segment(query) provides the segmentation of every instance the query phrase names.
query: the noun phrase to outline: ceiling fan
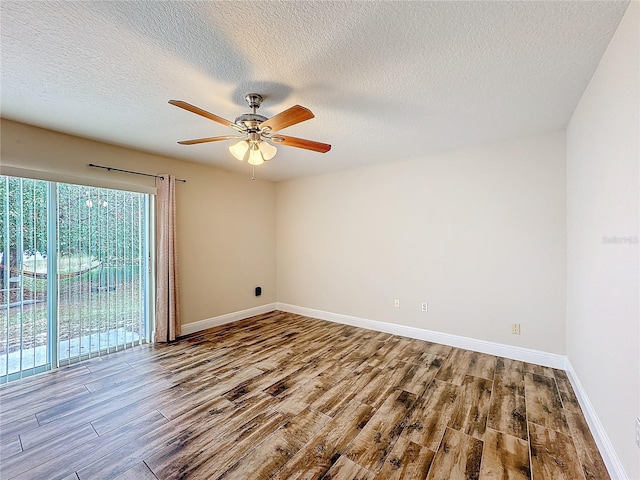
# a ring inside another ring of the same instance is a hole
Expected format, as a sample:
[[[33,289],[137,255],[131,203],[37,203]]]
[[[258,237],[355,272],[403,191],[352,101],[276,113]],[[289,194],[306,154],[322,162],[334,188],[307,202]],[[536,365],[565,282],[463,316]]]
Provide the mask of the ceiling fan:
[[[181,141],[177,142],[183,145],[191,145],[219,141],[240,139],[228,148],[237,160],[247,161],[252,165],[258,165],[273,158],[278,151],[274,145],[280,145],[293,147],[325,153],[331,149],[331,145],[314,141],[283,135],[276,133],[285,128],[315,117],[309,109],[298,105],[294,106],[270,118],[255,113],[263,101],[263,97],[255,93],[250,93],[245,96],[246,101],[253,112],[237,116],[234,123],[181,100],[168,100],[171,104],[232,128],[238,132],[234,135],[228,135]]]

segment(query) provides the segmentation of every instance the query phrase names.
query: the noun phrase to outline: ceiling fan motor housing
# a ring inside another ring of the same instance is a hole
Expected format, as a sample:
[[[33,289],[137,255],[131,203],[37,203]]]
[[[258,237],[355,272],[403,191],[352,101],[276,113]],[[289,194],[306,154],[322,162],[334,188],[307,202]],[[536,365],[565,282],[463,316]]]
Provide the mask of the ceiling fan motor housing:
[[[253,113],[251,114],[243,114],[239,116],[235,119],[235,124],[236,124],[244,128],[245,127],[250,131],[254,130],[258,132],[258,125],[268,120],[267,117],[257,114]]]

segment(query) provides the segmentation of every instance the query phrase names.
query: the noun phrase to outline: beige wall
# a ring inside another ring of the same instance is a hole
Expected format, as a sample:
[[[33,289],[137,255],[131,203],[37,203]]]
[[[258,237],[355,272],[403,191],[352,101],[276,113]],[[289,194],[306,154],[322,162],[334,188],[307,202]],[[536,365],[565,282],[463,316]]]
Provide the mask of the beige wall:
[[[567,131],[568,280],[567,315],[567,354],[630,479],[640,479],[640,452],[634,441],[634,418],[640,415],[640,343],[639,246],[638,242],[640,206],[639,170],[640,154],[640,72],[639,64],[640,52],[640,2],[631,2],[572,118]],[[616,236],[625,243],[612,243]]]
[[[367,167],[334,174],[299,179],[277,184],[277,227],[278,301],[289,304],[561,354],[565,353],[565,268],[566,264],[565,169],[565,132],[553,133],[466,150]],[[522,336],[511,335],[512,321],[522,324]],[[421,312],[421,301],[429,302],[429,313]],[[393,308],[395,298],[400,299],[400,309]]]
[[[233,174],[211,167],[153,155],[40,129],[3,119],[1,125],[0,172],[8,172],[11,166],[40,172],[39,177],[101,186],[148,190],[154,186],[154,179],[89,168],[87,164],[92,163],[151,173],[170,173],[188,180],[187,184],[178,183],[177,188],[179,258],[181,299],[183,308],[183,323],[190,323],[270,303],[276,302],[275,255],[275,185],[270,182],[250,180],[250,171],[245,175]],[[263,287],[262,297],[254,297],[254,288],[259,285]]]

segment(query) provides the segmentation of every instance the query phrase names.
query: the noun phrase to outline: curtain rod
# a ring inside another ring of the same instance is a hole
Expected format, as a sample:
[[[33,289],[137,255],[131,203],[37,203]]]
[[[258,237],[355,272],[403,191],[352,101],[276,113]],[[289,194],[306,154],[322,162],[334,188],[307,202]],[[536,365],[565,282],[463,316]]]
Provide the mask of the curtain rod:
[[[164,180],[164,177],[160,175],[145,173],[121,169],[113,167],[103,166],[90,163],[88,165],[89,167],[100,168],[105,169],[109,171],[115,171],[132,174],[152,177],[157,178]],[[177,179],[174,180],[186,183],[188,180],[175,178]]]

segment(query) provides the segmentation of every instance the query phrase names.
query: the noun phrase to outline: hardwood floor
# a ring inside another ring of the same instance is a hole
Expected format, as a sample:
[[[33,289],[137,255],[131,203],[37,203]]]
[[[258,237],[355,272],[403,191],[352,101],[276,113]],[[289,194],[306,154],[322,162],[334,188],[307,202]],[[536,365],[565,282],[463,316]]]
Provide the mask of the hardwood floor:
[[[532,479],[603,480],[609,477],[565,372],[517,361],[280,312],[274,312],[203,332],[169,345],[145,346],[88,361],[0,387],[0,479],[37,479],[278,479]]]

